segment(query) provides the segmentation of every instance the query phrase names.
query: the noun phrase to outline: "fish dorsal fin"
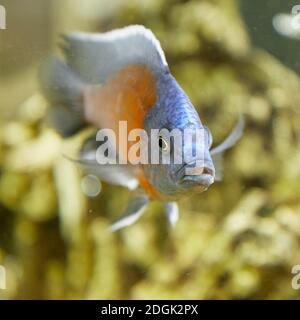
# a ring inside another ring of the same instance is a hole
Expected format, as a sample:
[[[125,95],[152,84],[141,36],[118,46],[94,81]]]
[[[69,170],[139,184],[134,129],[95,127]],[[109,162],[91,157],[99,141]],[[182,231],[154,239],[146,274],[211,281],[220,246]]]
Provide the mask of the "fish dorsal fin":
[[[140,25],[133,25],[121,29],[117,29],[109,32],[96,34],[77,32],[71,33],[64,36],[65,42],[63,46],[68,63],[79,75],[83,80],[89,83],[96,84],[104,81],[121,68],[129,64],[141,64],[145,65],[155,72],[167,72],[168,66],[163,51],[158,40],[150,30]]]

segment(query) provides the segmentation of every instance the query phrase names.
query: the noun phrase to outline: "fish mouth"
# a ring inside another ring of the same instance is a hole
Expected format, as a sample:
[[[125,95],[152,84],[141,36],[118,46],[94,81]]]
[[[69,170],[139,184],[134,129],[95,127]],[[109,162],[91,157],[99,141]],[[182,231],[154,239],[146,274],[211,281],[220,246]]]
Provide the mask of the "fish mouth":
[[[195,161],[191,162],[193,163],[188,163],[181,167],[177,172],[179,179],[179,183],[184,187],[198,187],[203,191],[207,190],[210,185],[214,183],[214,169],[207,165],[202,167],[195,167]]]
[[[200,174],[202,175],[195,176],[187,175],[182,178],[180,182],[184,187],[200,187],[203,191],[207,190],[210,185],[214,183],[214,178],[212,175],[208,174]]]

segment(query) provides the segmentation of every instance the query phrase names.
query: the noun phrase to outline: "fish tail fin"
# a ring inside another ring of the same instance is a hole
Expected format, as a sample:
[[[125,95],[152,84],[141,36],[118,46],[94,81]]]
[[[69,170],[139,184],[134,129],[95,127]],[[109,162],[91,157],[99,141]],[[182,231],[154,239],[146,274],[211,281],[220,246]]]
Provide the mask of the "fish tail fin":
[[[83,107],[83,100],[82,93],[85,85],[76,73],[72,71],[68,65],[56,58],[52,57],[42,65],[40,72],[40,80],[42,92],[50,105],[50,111],[49,109],[48,119],[50,123],[61,135],[66,137],[73,134],[86,125],[84,118]]]

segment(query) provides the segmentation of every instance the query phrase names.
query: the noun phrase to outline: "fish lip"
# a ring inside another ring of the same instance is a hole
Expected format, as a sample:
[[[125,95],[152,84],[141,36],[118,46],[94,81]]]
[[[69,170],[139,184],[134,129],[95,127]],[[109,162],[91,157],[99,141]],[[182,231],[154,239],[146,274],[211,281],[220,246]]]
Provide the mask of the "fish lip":
[[[203,159],[196,159],[192,161],[184,164],[176,171],[176,174],[179,179],[179,180],[183,180],[186,177],[193,176],[191,175],[187,175],[183,172],[187,166],[188,166],[195,163],[197,160],[203,161]],[[210,173],[209,173],[214,179],[215,174],[214,170],[212,168],[206,167],[206,169],[208,169]],[[204,174],[206,174],[205,172]]]
[[[193,164],[198,160],[194,160],[188,163],[187,163],[182,166],[177,170],[177,174],[179,181],[179,183],[184,187],[188,187],[186,188],[193,187],[198,187],[202,189],[202,191],[206,191],[209,187],[210,185],[214,183],[215,174],[213,169],[209,167],[205,167],[208,171],[208,173],[202,173],[198,175],[192,175],[185,174],[185,170],[187,166]],[[194,176],[200,176],[200,181],[194,180]]]
[[[213,176],[210,174],[200,174],[202,182],[200,183],[197,181],[193,180],[193,177],[195,176],[187,175],[183,176],[182,180],[181,178],[181,183],[187,185],[195,185],[193,184],[199,185],[205,188],[205,190],[212,184],[214,183],[214,176]]]

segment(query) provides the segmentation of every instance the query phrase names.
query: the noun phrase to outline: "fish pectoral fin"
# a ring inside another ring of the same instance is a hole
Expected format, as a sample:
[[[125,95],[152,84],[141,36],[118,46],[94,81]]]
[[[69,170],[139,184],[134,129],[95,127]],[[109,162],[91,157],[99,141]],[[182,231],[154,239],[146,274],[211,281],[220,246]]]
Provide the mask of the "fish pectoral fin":
[[[139,184],[138,179],[132,174],[127,165],[113,164],[100,164],[95,161],[89,160],[79,160],[77,162],[83,171],[84,171],[88,174],[93,174],[97,176],[101,180],[107,183],[128,188],[129,190],[133,190],[137,188]]]
[[[165,212],[166,215],[169,223],[172,226],[170,227],[175,227],[179,218],[179,211],[178,204],[175,202],[168,202],[164,204]]]
[[[84,173],[96,175],[101,180],[110,184],[116,185],[128,188],[129,190],[133,190],[137,188],[139,184],[139,182],[135,174],[138,168],[134,168],[131,164],[119,164],[119,159],[116,153],[116,159],[105,157],[101,153],[96,158],[97,149],[101,143],[96,141],[96,133],[93,129],[91,134],[90,130],[80,136],[74,138],[66,144],[63,153],[65,157],[78,165]],[[111,145],[107,145],[112,149],[115,148]]]
[[[241,114],[238,122],[227,138],[219,145],[212,149],[210,152],[212,156],[219,153],[223,152],[234,146],[241,137],[242,136],[245,124],[244,118],[243,114],[242,116]]]
[[[215,181],[220,181],[222,180],[223,172],[223,156],[224,152],[234,146],[241,137],[242,136],[245,124],[244,121],[244,116],[242,115],[241,114],[238,122],[227,138],[219,145],[212,149],[210,152],[215,168],[216,171],[215,176]]]
[[[148,196],[143,193],[138,193],[137,195],[130,200],[127,206],[127,207],[121,217],[115,222],[109,228],[111,232],[114,232],[118,230],[131,225],[135,223],[143,214],[146,208],[150,201]]]

